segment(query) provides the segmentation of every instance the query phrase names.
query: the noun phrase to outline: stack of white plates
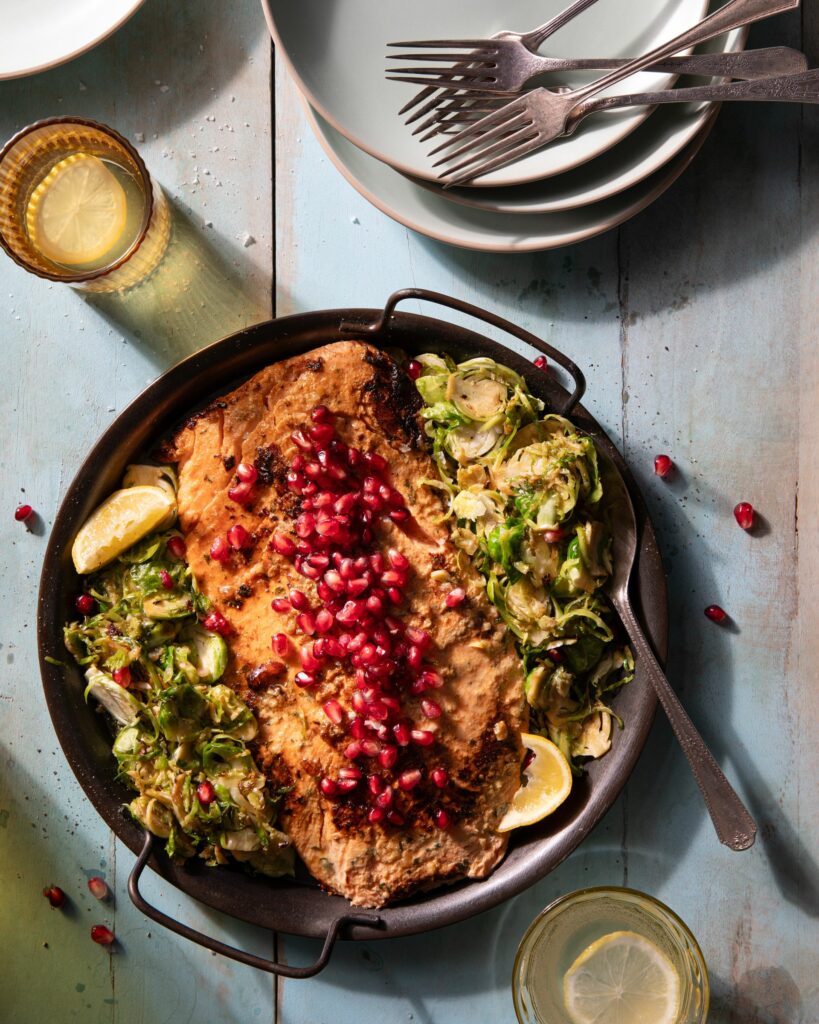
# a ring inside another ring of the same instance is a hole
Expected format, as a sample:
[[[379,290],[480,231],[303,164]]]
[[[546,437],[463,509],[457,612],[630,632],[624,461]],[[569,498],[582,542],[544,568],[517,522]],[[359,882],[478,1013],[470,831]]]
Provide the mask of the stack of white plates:
[[[385,81],[387,43],[404,40],[486,38],[501,30],[528,31],[561,11],[570,0],[401,0],[261,0],[278,55],[286,61],[307,105],[310,122],[330,159],[357,190],[386,214],[427,236],[465,248],[499,252],[549,249],[586,239],[625,222],[663,193],[690,164],[711,128],[717,112],[715,104],[669,104],[652,111],[646,107],[599,113],[586,119],[575,134],[481,178],[468,187],[442,189],[429,152],[435,142],[420,143],[398,112],[419,87]],[[721,0],[600,0],[548,40],[540,52],[561,57],[634,57],[685,30],[721,4]],[[674,86],[670,75],[642,72],[611,90],[633,92]],[[704,47],[712,52],[742,49],[747,33],[733,32]],[[556,85],[579,85],[589,80],[588,74],[562,75]]]

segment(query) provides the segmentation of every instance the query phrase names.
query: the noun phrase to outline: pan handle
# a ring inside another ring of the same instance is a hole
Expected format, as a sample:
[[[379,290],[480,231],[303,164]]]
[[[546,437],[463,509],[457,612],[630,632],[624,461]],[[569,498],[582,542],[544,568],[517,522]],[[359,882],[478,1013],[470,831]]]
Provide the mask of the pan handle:
[[[444,294],[417,288],[410,288],[397,291],[390,296],[379,319],[374,323],[363,328],[367,332],[379,336],[387,329],[389,321],[399,303],[407,299],[418,299],[436,303],[483,321],[527,343],[552,360],[568,372],[574,382],[574,389],[564,404],[558,411],[561,415],[569,415],[583,396],[586,386],[585,377],[577,365],[561,352],[529,332],[505,319],[464,301]],[[361,325],[355,325],[357,330],[362,330]],[[348,327],[354,325],[342,325]]]
[[[336,940],[341,929],[347,924],[358,924],[376,927],[384,923],[378,916],[363,914],[344,914],[334,919],[330,925],[320,954],[316,962],[305,967],[296,967],[281,963],[240,950],[193,929],[173,919],[147,902],[139,890],[139,879],[153,851],[155,836],[146,830],[144,844],[128,879],[128,893],[135,906],[149,918],[173,932],[202,946],[236,961],[272,974],[293,979],[302,979],[312,977],[319,973],[328,963]]]

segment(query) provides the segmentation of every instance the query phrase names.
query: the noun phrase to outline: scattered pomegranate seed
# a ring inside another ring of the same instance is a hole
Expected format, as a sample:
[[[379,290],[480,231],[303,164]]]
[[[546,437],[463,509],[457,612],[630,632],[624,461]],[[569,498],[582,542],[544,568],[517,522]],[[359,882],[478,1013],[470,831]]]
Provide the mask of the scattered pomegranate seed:
[[[320,781],[319,785],[322,793],[327,797],[331,799],[338,796],[340,791],[337,783],[328,777],[323,777]]]
[[[126,689],[130,686],[132,679],[131,669],[127,665],[113,670],[112,675],[113,678],[116,683]]]
[[[445,788],[449,780],[448,772],[443,767],[437,767],[429,774],[435,786],[441,789]]]
[[[250,539],[250,535],[244,526],[240,524],[236,524],[228,530],[227,539],[230,547],[236,550],[240,550],[246,547]]]
[[[391,769],[396,764],[398,757],[398,748],[391,744],[387,744],[378,753],[377,758],[380,765],[387,770]]]
[[[712,621],[716,623],[723,623],[727,618],[727,613],[719,605],[708,605],[704,610],[704,614]]]
[[[439,704],[435,701],[429,698],[422,698],[420,702],[421,709],[425,717],[429,719],[435,719],[440,718],[442,714],[442,710]]]
[[[214,788],[210,781],[205,780],[198,784],[196,791],[197,798],[202,807],[207,808],[213,803],[216,798],[216,793]]]
[[[110,890],[104,879],[98,876],[93,876],[87,881],[88,888],[92,895],[98,900],[103,901],[107,901],[110,896]]]
[[[408,364],[407,369],[407,373],[411,380],[415,381],[421,377],[423,370],[422,364],[415,360],[411,360]]]
[[[294,680],[296,684],[302,688],[309,688],[316,685],[317,681],[316,677],[312,673],[305,671],[301,671],[295,674]]]
[[[115,941],[115,935],[110,929],[103,925],[93,925],[90,932],[92,940],[96,943],[105,946],[111,946]]]
[[[559,527],[552,529],[548,529],[544,531],[543,536],[547,543],[558,543],[566,537],[566,531]]]
[[[449,814],[443,809],[439,809],[434,816],[434,820],[437,827],[442,830],[445,830],[449,828],[451,824],[451,820]]]
[[[227,540],[223,537],[217,537],[211,545],[210,554],[211,559],[217,562],[222,562],[228,559],[230,553],[230,549]]]
[[[563,652],[558,648],[553,648],[546,651],[546,653],[548,658],[555,664],[561,664],[564,660]]]
[[[303,592],[296,589],[291,589],[289,593],[290,602],[293,608],[299,611],[309,610],[310,604],[309,600]]]
[[[271,539],[271,544],[275,551],[287,557],[291,557],[295,552],[296,548],[295,544],[291,538],[285,534],[278,532],[274,532]]]
[[[655,474],[661,478],[664,478],[668,476],[674,467],[674,463],[668,455],[660,454],[654,459],[654,468]]]
[[[358,787],[360,779],[341,777],[336,782],[339,793],[346,794],[351,792]]]
[[[540,355],[534,359],[533,364],[538,368],[544,370],[548,368],[548,360],[544,355]]]
[[[380,824],[385,818],[385,812],[379,807],[376,806],[371,808],[368,814],[368,819],[371,824]]]
[[[299,614],[296,619],[296,625],[301,632],[307,635],[313,635],[315,632],[315,625],[316,627],[315,617],[312,612],[308,611]]]
[[[87,594],[80,594],[75,600],[75,606],[77,611],[84,616],[91,615],[96,609],[96,602],[94,598]]]
[[[445,597],[445,603],[446,607],[451,609],[457,607],[464,602],[466,595],[463,588],[458,587],[451,590]]]
[[[410,791],[416,787],[421,781],[422,777],[422,772],[418,769],[412,769],[404,772],[399,775],[397,781],[400,788],[405,791]]]
[[[208,630],[216,633],[224,637],[230,636],[233,632],[232,628],[224,616],[219,611],[212,611],[203,621],[203,626]]]
[[[228,490],[228,498],[232,501],[242,505],[248,504],[252,497],[253,493],[253,483],[243,481],[237,485]]]
[[[15,509],[14,516],[15,520],[19,522],[26,522],[33,513],[33,507],[28,504],[22,504]]]
[[[395,810],[390,810],[387,814],[387,819],[389,823],[396,827],[402,827],[406,824],[404,816]]]
[[[314,423],[332,423],[334,416],[327,407],[323,405],[318,405],[311,411],[311,418]]]
[[[753,528],[755,519],[755,511],[752,505],[747,502],[739,502],[734,509],[734,516],[739,526],[744,530],[749,530]]]
[[[51,885],[43,889],[43,894],[48,900],[52,908],[59,909],[66,903],[66,896],[63,890],[59,886]]]
[[[291,609],[291,604],[289,600],[285,598],[277,597],[272,600],[271,605],[273,610],[279,613],[288,613]]]
[[[411,732],[411,741],[417,745],[426,747],[432,745],[435,741],[435,733],[428,730],[414,729]]]
[[[242,482],[252,485],[258,480],[259,473],[254,464],[247,463],[240,463],[236,469],[236,474]]]
[[[336,700],[332,699],[327,701],[323,706],[323,711],[330,721],[339,726],[343,720],[343,710],[341,704]]]
[[[172,590],[175,585],[173,578],[169,572],[163,569],[164,570],[160,570],[160,580],[164,589],[168,590]]]
[[[186,545],[182,537],[177,535],[174,535],[167,540],[167,549],[177,560],[184,560],[186,556]]]

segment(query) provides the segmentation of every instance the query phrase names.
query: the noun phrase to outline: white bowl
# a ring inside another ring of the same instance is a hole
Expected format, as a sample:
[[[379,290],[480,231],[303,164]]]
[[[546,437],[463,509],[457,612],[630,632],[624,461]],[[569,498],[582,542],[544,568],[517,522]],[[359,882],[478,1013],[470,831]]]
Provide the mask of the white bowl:
[[[385,81],[387,43],[411,39],[486,37],[502,29],[529,30],[564,9],[569,0],[470,0],[353,0],[261,0],[269,28],[301,91],[323,118],[362,149],[407,174],[434,181],[439,176],[427,154],[432,145],[419,143],[397,112],[418,88]],[[549,39],[541,51],[560,56],[636,56],[696,23],[707,10],[707,0],[601,0]],[[478,187],[519,184],[562,173],[604,152],[634,130],[650,112],[644,108],[616,112],[604,118],[589,118],[576,134],[480,179]],[[673,76],[644,72],[612,90],[633,92],[672,85]],[[556,82],[580,85],[593,75],[552,76]]]
[[[0,30],[0,79],[21,77],[53,67],[76,57],[97,45],[119,28],[142,4],[145,0],[3,0],[1,6],[2,26]]]
[[[466,249],[495,252],[536,251],[557,248],[585,240],[619,225],[645,208],[675,181],[695,156],[710,131],[718,111],[716,106],[695,138],[668,164],[638,184],[599,203],[555,213],[533,213],[516,216],[457,204],[428,190],[357,147],[304,102],[307,117],[328,157],[355,189],[376,207],[398,222],[431,238]]]

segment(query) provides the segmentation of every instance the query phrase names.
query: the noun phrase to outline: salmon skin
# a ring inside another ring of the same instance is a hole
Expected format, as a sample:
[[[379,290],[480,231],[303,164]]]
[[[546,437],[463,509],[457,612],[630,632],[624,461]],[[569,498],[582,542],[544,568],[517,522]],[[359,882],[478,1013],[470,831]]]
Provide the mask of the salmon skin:
[[[281,822],[306,866],[323,887],[363,907],[379,907],[417,891],[462,878],[484,878],[504,857],[508,837],[495,831],[520,783],[523,752],[520,735],[528,725],[521,664],[507,630],[486,596],[482,577],[451,541],[440,494],[422,482],[438,478],[417,414],[420,402],[413,383],[393,359],[361,341],[341,341],[271,365],[188,421],[165,446],[164,456],[179,465],[178,509],[190,564],[199,587],[230,623],[230,660],[224,679],[255,710],[260,726],[255,755],[272,783],[283,791]],[[384,457],[389,486],[402,495],[411,516],[404,522],[376,519],[368,553],[397,551],[409,561],[401,605],[393,610],[405,628],[425,631],[432,640],[425,656],[442,684],[431,695],[443,713],[433,721],[423,714],[422,699],[394,682],[404,720],[434,736],[430,745],[399,744],[396,764],[386,768],[376,756],[348,757],[357,674],[348,657],[328,660],[309,689],[296,685],[300,647],[314,640],[296,627],[296,610],[273,611],[295,587],[307,596],[314,611],[321,605],[316,582],[297,573],[293,555],[281,555],[271,543],[273,534],[299,540],[294,528],[305,500],[288,485],[288,471],[301,450],[290,435],[309,430],[313,408],[325,405],[343,444]],[[248,532],[246,544],[221,562],[210,558],[211,546],[238,524]],[[253,464],[258,474],[249,499],[239,504],[227,495],[240,481],[236,471],[241,464]],[[350,793],[326,795],[321,783],[357,766],[363,775]],[[370,820],[377,790],[395,822]],[[277,656],[270,648],[273,634],[286,634],[288,652]],[[455,586],[466,594],[458,607],[446,607],[445,596]],[[413,781],[417,770],[421,780],[406,790],[397,780]],[[330,703],[336,723],[324,708]]]

